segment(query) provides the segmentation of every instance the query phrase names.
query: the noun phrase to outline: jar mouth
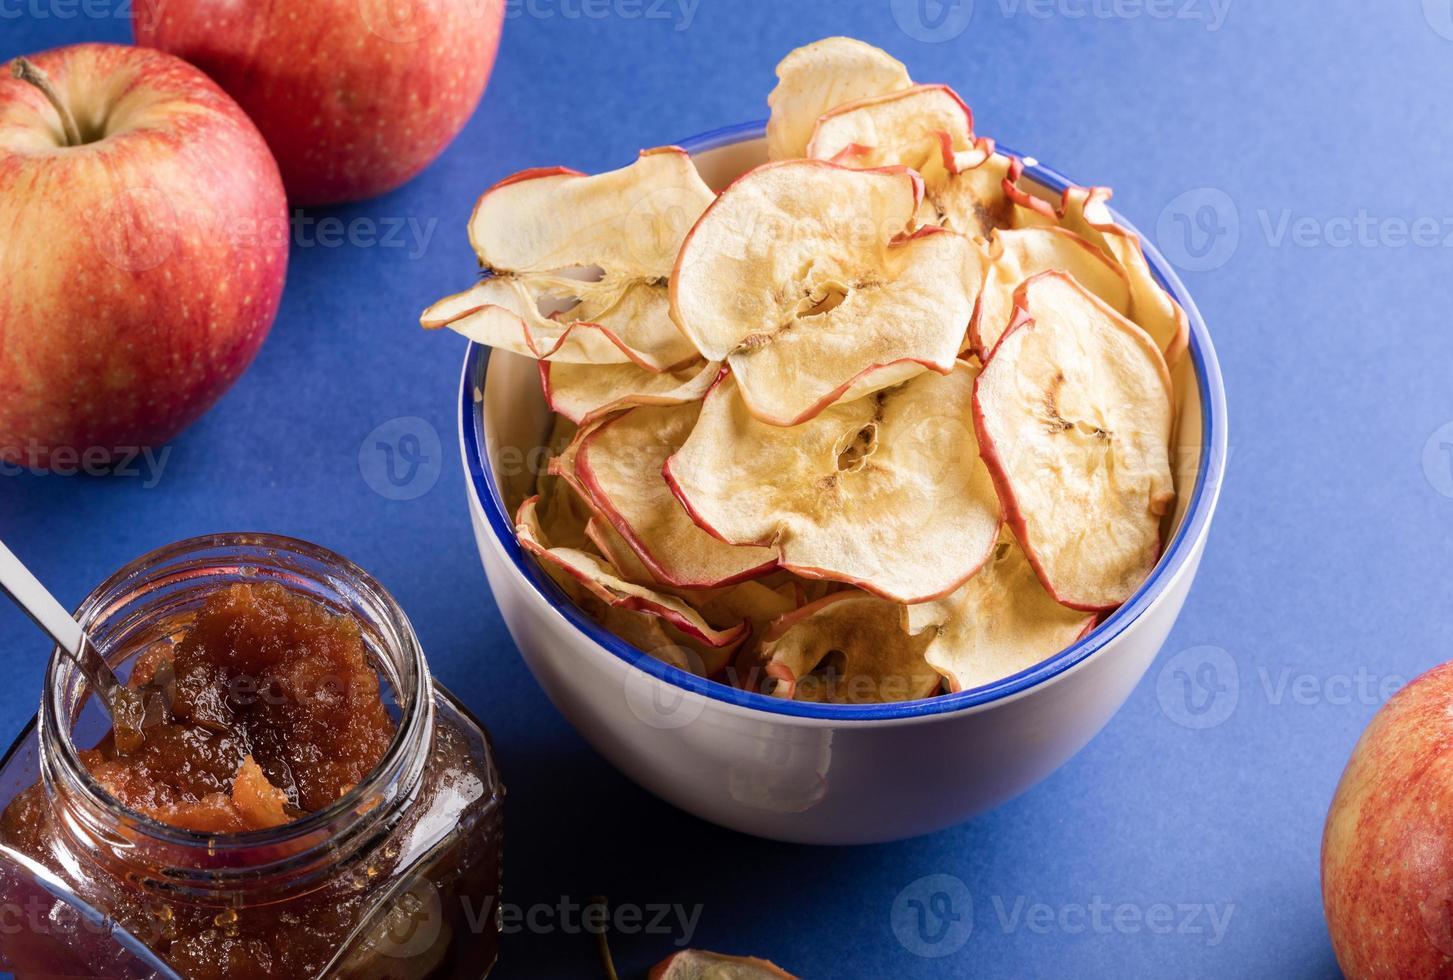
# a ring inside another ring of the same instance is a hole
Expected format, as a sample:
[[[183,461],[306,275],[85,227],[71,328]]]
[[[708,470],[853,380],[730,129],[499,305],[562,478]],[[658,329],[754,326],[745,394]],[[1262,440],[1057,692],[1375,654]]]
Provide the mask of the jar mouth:
[[[394,735],[378,764],[366,777],[326,807],[274,828],[230,833],[201,832],[172,826],[124,805],[98,782],[81,760],[73,726],[93,695],[79,669],[57,647],[49,660],[39,722],[43,778],[60,782],[92,811],[123,816],[129,830],[149,842],[182,852],[202,850],[221,857],[202,877],[229,876],[235,866],[225,855],[259,850],[288,856],[278,863],[300,863],[320,848],[330,848],[340,829],[388,808],[388,802],[412,791],[422,773],[433,724],[433,683],[421,646],[402,608],[374,578],[349,560],[329,550],[295,538],[263,533],[228,532],[185,539],[134,559],[94,589],[74,615],[114,670],[136,655],[142,647],[124,642],[127,634],[147,624],[149,615],[190,594],[192,601],[225,583],[273,581],[341,612],[352,613],[375,641],[368,652],[397,702],[399,715]],[[120,628],[121,643],[107,642],[114,629]],[[246,874],[256,875],[258,864],[245,862]]]

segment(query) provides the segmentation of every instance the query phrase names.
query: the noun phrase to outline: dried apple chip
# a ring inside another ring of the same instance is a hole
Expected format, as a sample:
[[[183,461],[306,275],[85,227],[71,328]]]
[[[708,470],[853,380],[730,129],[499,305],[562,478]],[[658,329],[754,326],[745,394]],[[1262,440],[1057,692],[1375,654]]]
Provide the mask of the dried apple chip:
[[[1063,228],[1055,226],[996,231],[990,242],[990,265],[970,329],[971,345],[981,358],[987,358],[1011,321],[1014,311],[1014,293],[1023,282],[1042,272],[1062,271],[1070,275],[1122,315],[1128,314],[1130,303],[1129,285],[1124,270],[1096,246],[1080,236]]]
[[[767,573],[775,564],[776,554],[767,547],[736,547],[717,539],[697,525],[675,497],[663,474],[663,464],[689,437],[701,411],[701,402],[665,407],[637,407],[599,426],[583,441],[575,458],[576,473],[592,500],[659,582],[679,588],[699,589],[723,586]]]
[[[921,220],[973,237],[988,238],[995,229],[1010,227],[1013,216],[1013,206],[1004,185],[1014,163],[1013,158],[997,152],[993,139],[979,138],[965,151],[952,152],[945,134],[941,159],[926,162],[922,171],[926,184],[926,199]]]
[[[1121,265],[1126,274],[1130,295],[1129,317],[1152,337],[1169,366],[1174,366],[1188,345],[1189,322],[1185,311],[1168,293],[1151,271],[1139,237],[1116,223],[1107,203],[1114,193],[1110,188],[1070,186],[1063,192],[1058,208],[1018,186],[1023,168],[1017,165],[1004,184],[1014,203],[1014,222],[1017,227],[1063,226],[1088,240]]]
[[[904,701],[927,697],[939,691],[942,679],[923,657],[931,636],[910,636],[902,627],[902,608],[899,604],[853,590],[834,594],[783,617],[765,633],[760,650],[770,682],[766,693],[789,700],[858,704]]]
[[[795,594],[792,589],[772,588],[759,581],[745,581],[692,598],[693,603],[710,622],[734,623],[746,619],[756,626],[765,626],[798,608]]]
[[[633,364],[574,364],[540,361],[542,386],[548,403],[553,411],[580,424],[586,424],[618,411],[639,405],[668,405],[699,401],[721,371],[719,362],[698,361],[683,368],[659,373],[645,370]]]
[[[625,540],[604,517],[593,515],[586,522],[584,533],[589,542],[615,567],[622,577],[641,585],[655,585],[659,583]]]
[[[516,518],[516,533],[521,546],[549,565],[564,571],[581,583],[596,598],[611,605],[660,617],[671,625],[713,647],[729,647],[740,641],[750,631],[750,624],[743,622],[729,629],[715,629],[699,613],[679,598],[621,579],[617,570],[597,557],[579,549],[551,547],[542,530],[536,511],[537,497],[531,497],[522,504]]]
[[[908,169],[854,170],[822,161],[791,161],[760,166],[730,186],[704,214],[682,247],[670,288],[674,319],[707,359],[726,360],[753,415],[773,425],[790,426],[806,421],[837,400],[858,397],[901,382],[929,368],[944,374],[951,370],[963,343],[984,273],[985,254],[964,237],[932,227],[905,236],[921,200],[922,180]]]
[[[920,85],[835,107],[818,119],[806,156],[868,169],[900,164],[922,171],[928,163],[941,160],[944,153],[957,153],[971,148],[973,141],[972,111],[948,85]]]
[[[925,179],[925,197],[916,220],[919,225],[936,225],[971,236],[987,237],[994,228],[1011,226],[1014,206],[1004,183],[1014,170],[1014,158],[996,152],[992,139],[974,139],[971,112],[948,86],[922,85],[835,108],[820,119],[807,155],[862,168],[901,165],[916,169]]]
[[[905,88],[912,84],[905,66],[882,50],[852,38],[830,37],[790,52],[777,66],[778,84],[767,97],[771,112],[767,130],[768,157],[773,161],[804,156],[818,118],[833,107],[872,96]]]
[[[1171,382],[1163,358],[1147,334],[1062,273],[1051,272],[1025,282],[1015,299],[1020,312],[979,376],[974,397],[974,418],[983,452],[1002,497],[1009,523],[1045,588],[1060,604],[1087,611],[1111,610],[1125,601],[1142,583],[1160,556],[1160,521],[1175,496],[1167,452],[1173,421]]]
[[[783,566],[796,574],[845,582],[899,602],[922,601],[947,594],[973,574],[991,554],[1001,520],[1001,508],[970,422],[976,367],[962,360],[948,376],[928,372],[897,388],[833,406],[809,422],[789,429],[759,422],[745,409],[735,377],[725,375],[705,398],[695,429],[665,465],[666,478],[696,522],[727,543],[775,547]]]
[[[591,177],[560,168],[527,171],[500,182],[482,196],[470,221],[470,238],[489,277],[465,292],[433,304],[420,319],[425,328],[448,326],[476,342],[551,361],[596,364],[633,363],[649,371],[663,371],[695,361],[697,352],[671,321],[666,283],[684,235],[714,197],[683,150],[669,147],[646,151],[629,167]]]
[[[990,562],[958,590],[937,601],[903,607],[903,623],[907,633],[930,637],[924,655],[927,662],[942,675],[949,690],[955,692],[979,687],[1015,674],[1044,661],[1082,637],[1096,623],[1096,615],[1073,610],[1056,602],[1045,590],[1012,534],[1004,531]]]
[[[632,646],[665,663],[701,677],[710,677],[721,673],[737,654],[747,637],[746,633],[734,644],[723,647],[712,647],[684,633],[657,616],[599,602],[591,614],[608,630]]]

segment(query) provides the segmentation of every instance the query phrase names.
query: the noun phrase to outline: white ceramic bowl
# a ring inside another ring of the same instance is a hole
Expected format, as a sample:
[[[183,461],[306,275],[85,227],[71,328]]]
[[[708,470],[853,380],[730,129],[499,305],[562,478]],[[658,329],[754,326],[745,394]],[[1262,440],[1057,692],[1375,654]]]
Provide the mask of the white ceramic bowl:
[[[793,842],[847,844],[901,839],[945,828],[1002,803],[1038,782],[1074,755],[1104,726],[1145,673],[1178,616],[1197,569],[1218,497],[1226,454],[1226,411],[1222,381],[1212,344],[1194,302],[1163,258],[1147,243],[1149,263],[1191,317],[1190,349],[1174,373],[1180,400],[1175,452],[1179,505],[1169,522],[1168,548],[1154,572],[1134,596],[1086,638],[1031,669],[980,688],[921,701],[875,706],[816,705],[785,702],[692,676],[634,649],[599,627],[566,599],[516,543],[506,502],[519,500],[534,477],[549,421],[534,361],[470,345],[461,384],[461,439],[473,526],[488,580],[509,629],[534,676],[559,710],[604,757],[641,786],[686,811],[741,832]],[[685,143],[709,184],[718,188],[766,157],[761,123],[709,133]],[[1047,193],[1055,196],[1069,181],[1040,165],[1026,172]]]

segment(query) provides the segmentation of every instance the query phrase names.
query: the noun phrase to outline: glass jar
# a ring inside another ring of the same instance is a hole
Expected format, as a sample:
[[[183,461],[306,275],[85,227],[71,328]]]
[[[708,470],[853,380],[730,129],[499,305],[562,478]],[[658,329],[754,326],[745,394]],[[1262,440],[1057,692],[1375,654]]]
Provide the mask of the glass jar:
[[[110,727],[79,671],[59,652],[50,659],[40,712],[0,764],[0,811],[16,802],[26,833],[0,842],[0,968],[27,975],[239,977],[481,977],[489,972],[497,955],[503,796],[486,731],[467,709],[433,681],[413,629],[393,598],[363,571],[335,554],[300,541],[268,535],[228,534],[187,540],[141,557],[94,590],[76,614],[93,641],[123,678],[141,651],[178,642],[208,595],[237,582],[274,582],[357,621],[396,726],[392,742],[373,772],[327,808],[276,828],[233,834],[202,834],[165,825],[125,807],[98,784],[82,762],[79,747],[97,744]]]

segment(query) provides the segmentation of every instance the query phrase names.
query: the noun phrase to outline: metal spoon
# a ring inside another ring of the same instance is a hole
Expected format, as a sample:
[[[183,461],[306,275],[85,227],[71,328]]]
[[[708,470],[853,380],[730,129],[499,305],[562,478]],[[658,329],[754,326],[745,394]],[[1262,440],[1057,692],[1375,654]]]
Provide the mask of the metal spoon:
[[[122,683],[76,621],[6,546],[0,541],[0,587],[40,628],[54,639],[60,649],[80,670],[112,719],[117,749],[124,753],[138,747],[143,739],[142,730],[169,715],[166,707],[170,701],[163,686],[154,682],[134,689]]]

